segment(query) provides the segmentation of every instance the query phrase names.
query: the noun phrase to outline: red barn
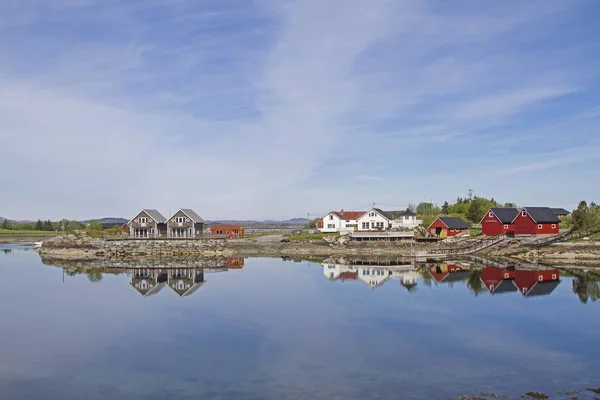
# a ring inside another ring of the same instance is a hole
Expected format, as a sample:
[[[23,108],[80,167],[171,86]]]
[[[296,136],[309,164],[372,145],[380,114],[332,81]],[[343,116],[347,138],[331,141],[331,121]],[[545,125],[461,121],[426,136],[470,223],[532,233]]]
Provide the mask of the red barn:
[[[526,297],[546,295],[551,294],[560,282],[560,274],[558,269],[550,269],[548,270],[516,270],[514,281],[515,285],[522,294]]]
[[[482,234],[486,236],[495,236],[507,233],[513,231],[512,221],[517,217],[519,211],[515,208],[491,208],[481,220]]]
[[[559,230],[560,220],[550,208],[546,207],[524,207],[517,215],[513,221],[513,230],[516,235],[528,235],[551,234],[558,234]]]
[[[514,280],[516,271],[492,267],[483,267],[481,280],[484,283],[491,294],[497,294],[515,292],[518,290],[514,283]]]
[[[439,217],[429,226],[428,230],[431,236],[435,236],[443,238],[453,236],[455,236],[464,232],[468,232],[469,228],[468,224],[461,218],[457,217]]]
[[[215,225],[210,227],[211,233],[213,234],[226,235],[230,238],[240,238],[244,236],[244,228],[240,225]]]
[[[438,283],[447,282],[455,282],[463,280],[468,276],[469,270],[461,266],[454,264],[440,263],[442,264],[433,264],[429,267],[429,271],[431,275]]]
[[[244,267],[245,259],[244,257],[228,257],[228,261],[227,266],[228,269],[241,269]]]

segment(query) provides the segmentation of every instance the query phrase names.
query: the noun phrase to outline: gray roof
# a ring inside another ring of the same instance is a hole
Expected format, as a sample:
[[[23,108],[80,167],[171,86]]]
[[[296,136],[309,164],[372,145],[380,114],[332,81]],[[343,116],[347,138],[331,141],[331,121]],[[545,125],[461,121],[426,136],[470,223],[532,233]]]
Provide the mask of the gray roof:
[[[183,209],[179,209],[184,213],[195,223],[201,223],[205,222],[196,212],[191,209]]]
[[[157,210],[149,209],[143,209],[143,213],[144,212],[147,214],[158,223],[166,223],[167,221],[167,219],[161,214]]]
[[[539,296],[548,295],[552,293],[561,282],[557,280],[558,281],[537,282],[525,295],[526,297]]]
[[[491,210],[498,218],[503,224],[511,224],[518,214],[520,212],[515,208],[491,208]]]
[[[499,294],[513,292],[519,291],[518,290],[512,279],[503,279],[500,284],[496,286],[492,293],[493,294]]]
[[[572,213],[563,208],[551,208],[551,210],[554,214],[558,216],[559,215],[568,215]]]
[[[392,215],[389,214],[391,213],[386,212],[381,209],[377,208],[373,208],[373,210],[377,211],[379,213],[389,220],[393,219]]]
[[[525,207],[524,209],[531,217],[536,223],[560,223],[560,219],[556,215],[550,208],[546,207]]]
[[[408,208],[401,214],[404,216],[417,216],[417,214],[413,212]]]
[[[462,218],[458,217],[437,217],[450,229],[467,229],[470,227],[469,226]]]
[[[468,276],[470,272],[471,271],[462,270],[464,271],[460,271],[450,272],[443,278],[442,282],[456,282],[465,280]]]

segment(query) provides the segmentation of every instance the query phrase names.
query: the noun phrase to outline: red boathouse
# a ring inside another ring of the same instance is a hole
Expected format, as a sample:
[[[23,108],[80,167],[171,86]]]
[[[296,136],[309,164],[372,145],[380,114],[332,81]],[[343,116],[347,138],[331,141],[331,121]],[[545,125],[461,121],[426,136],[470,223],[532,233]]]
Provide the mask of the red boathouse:
[[[453,236],[455,236],[464,232],[468,232],[469,226],[462,218],[456,217],[439,217],[429,226],[428,231],[431,236],[443,238]]]
[[[512,229],[516,235],[528,235],[551,234],[558,234],[559,230],[560,220],[550,208],[546,207],[524,207],[517,215],[513,221],[512,225],[513,225]]]
[[[482,234],[485,236],[495,236],[508,233],[513,231],[513,221],[517,216],[519,212],[516,208],[491,208],[481,220]]]

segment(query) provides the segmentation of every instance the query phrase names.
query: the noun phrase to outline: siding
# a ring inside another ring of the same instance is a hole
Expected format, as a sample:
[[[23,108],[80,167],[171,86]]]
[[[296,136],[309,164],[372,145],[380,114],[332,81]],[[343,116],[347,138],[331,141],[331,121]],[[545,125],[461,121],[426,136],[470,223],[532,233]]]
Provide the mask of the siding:
[[[559,224],[548,223],[542,224],[538,224],[534,222],[528,213],[525,217],[521,211],[513,223],[513,229],[516,235],[527,235],[550,234],[559,234]],[[541,229],[540,229],[538,225],[541,225]],[[552,227],[554,224],[554,228]]]

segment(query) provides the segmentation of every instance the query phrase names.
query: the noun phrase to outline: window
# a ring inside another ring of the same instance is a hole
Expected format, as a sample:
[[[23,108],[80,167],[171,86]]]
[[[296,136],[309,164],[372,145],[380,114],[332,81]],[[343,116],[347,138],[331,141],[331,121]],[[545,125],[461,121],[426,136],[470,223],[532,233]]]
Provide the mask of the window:
[[[510,227],[508,225],[504,225],[504,229],[508,229]]]
[[[538,281],[543,281],[544,279],[542,275],[538,276]]]
[[[490,210],[489,215],[490,219],[492,217],[494,217],[494,213],[491,211]]]
[[[383,229],[384,225],[384,223],[382,222],[377,222],[376,224],[376,228],[379,229]]]
[[[556,280],[557,279],[557,275],[555,274],[553,274],[552,277],[553,280]]]
[[[137,220],[139,220],[139,223],[146,223],[148,222],[148,218],[146,217],[141,217]]]
[[[365,230],[369,229],[369,222],[363,222],[362,225],[362,229]]]
[[[538,229],[542,229],[544,227],[541,225],[542,224],[538,225]]]
[[[375,222],[371,222],[371,228],[375,229],[374,228],[376,227],[376,223]]]
[[[508,279],[509,278],[509,274],[507,273],[504,274],[504,279]]]
[[[552,227],[553,229],[556,228],[556,224],[552,224]]]
[[[375,217],[376,215],[376,213],[374,212],[370,212],[369,215],[371,217]]]
[[[333,220],[333,215],[330,215],[329,218],[331,220]]]
[[[185,222],[185,218],[183,217],[176,217],[176,222],[179,223],[183,223]]]
[[[522,211],[521,215],[524,217],[528,216],[527,215],[527,212],[526,211]]]
[[[327,227],[329,229],[333,229],[335,228],[335,224],[328,224]]]

